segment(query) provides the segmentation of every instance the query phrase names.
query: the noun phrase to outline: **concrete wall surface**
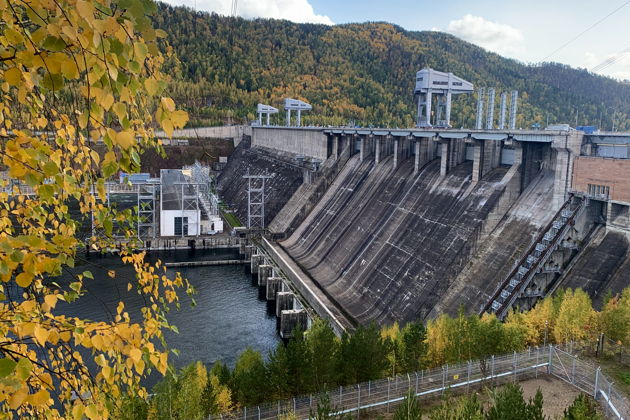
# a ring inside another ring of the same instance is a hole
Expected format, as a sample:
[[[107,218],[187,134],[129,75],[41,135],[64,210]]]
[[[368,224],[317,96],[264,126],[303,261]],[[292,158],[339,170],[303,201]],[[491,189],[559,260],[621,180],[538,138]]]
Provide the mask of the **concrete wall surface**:
[[[391,155],[375,166],[371,160],[360,162],[358,156],[353,156],[318,203],[292,235],[281,243],[286,250],[333,299],[357,322],[363,324],[373,321],[384,324],[396,321],[402,322],[426,317],[447,291],[476,248],[483,222],[498,202],[505,188],[500,182],[508,171],[505,167],[494,169],[475,185],[471,186],[472,161],[456,166],[444,177],[440,176],[440,160],[431,161],[415,174],[413,157],[404,161],[394,171]]]
[[[302,169],[294,165],[278,153],[271,153],[261,148],[250,148],[250,140],[243,140],[229,158],[226,166],[218,178],[218,188],[221,198],[234,210],[239,220],[246,226],[248,207],[248,180],[242,177],[248,173],[252,175],[269,175],[272,177],[266,180],[265,189],[266,194],[265,205],[265,222],[267,226],[303,182],[303,173]]]
[[[252,130],[251,126],[236,125],[232,126],[203,127],[174,130],[172,138],[240,138],[244,135],[251,136]],[[166,134],[162,131],[157,131],[156,136],[160,138],[167,138]]]
[[[630,159],[621,159],[605,158],[586,156],[579,156],[574,159],[574,165],[572,185],[572,189],[581,192],[588,193],[588,184],[610,187],[610,198],[615,201],[630,203]]]
[[[327,136],[323,133],[323,129],[303,129],[275,127],[252,127],[252,146],[262,146],[280,151],[309,157],[323,161],[328,155]]]

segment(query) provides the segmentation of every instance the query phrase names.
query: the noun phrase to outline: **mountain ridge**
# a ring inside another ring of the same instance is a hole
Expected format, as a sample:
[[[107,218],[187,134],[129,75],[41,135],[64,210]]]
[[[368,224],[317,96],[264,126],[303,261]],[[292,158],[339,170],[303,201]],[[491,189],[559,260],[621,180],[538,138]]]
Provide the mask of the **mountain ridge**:
[[[306,100],[314,106],[314,112],[302,115],[304,123],[315,125],[344,125],[348,124],[408,127],[415,123],[416,106],[413,91],[416,70],[427,67],[450,72],[474,83],[476,87],[495,87],[498,95],[502,91],[519,90],[520,96],[517,127],[528,128],[532,124],[575,123],[577,113],[578,125],[594,125],[609,129],[614,125],[620,130],[630,128],[630,84],[557,63],[526,64],[514,59],[506,58],[444,32],[432,31],[409,31],[397,25],[384,22],[353,23],[340,25],[298,24],[284,20],[232,18],[159,3],[154,23],[169,34],[168,40],[179,60],[166,69],[174,76],[169,93],[190,112],[194,125],[215,125],[230,122],[245,122],[255,118],[255,106],[260,101],[280,108],[283,97],[291,97]],[[476,99],[474,95],[458,95],[453,104],[453,126],[474,126]],[[284,115],[274,115],[273,123],[282,124]]]

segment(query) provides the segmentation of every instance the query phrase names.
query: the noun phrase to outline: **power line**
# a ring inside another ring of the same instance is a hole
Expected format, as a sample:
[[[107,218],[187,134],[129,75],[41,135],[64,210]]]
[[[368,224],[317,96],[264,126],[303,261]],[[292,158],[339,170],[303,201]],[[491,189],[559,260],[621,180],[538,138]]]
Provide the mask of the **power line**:
[[[630,0],[628,0],[608,14],[587,28],[558,48],[542,59],[541,61],[546,61],[550,57],[573,42],[599,24],[614,14],[627,5],[630,4]]]
[[[629,47],[612,56],[590,69],[591,72],[597,72],[602,70],[616,63],[628,53],[630,52],[630,47]]]

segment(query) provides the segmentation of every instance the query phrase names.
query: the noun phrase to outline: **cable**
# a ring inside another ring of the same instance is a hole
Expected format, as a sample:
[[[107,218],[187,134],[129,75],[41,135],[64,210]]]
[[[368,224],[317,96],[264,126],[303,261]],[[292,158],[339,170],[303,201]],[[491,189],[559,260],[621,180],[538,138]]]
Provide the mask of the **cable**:
[[[545,61],[556,53],[570,44],[590,30],[627,5],[630,4],[630,0],[628,0],[620,6],[596,22],[590,26],[570,40],[564,44],[542,59],[541,61]]]
[[[612,56],[590,69],[591,72],[597,72],[602,70],[616,63],[628,53],[630,52],[630,47],[628,47]]]

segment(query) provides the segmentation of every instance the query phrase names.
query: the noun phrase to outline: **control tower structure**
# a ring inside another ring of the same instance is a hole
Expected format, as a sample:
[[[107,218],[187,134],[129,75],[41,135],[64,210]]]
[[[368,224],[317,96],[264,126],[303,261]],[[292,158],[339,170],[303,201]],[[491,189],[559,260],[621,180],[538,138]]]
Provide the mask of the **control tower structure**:
[[[444,127],[450,127],[450,119],[452,95],[464,93],[471,93],[475,90],[473,84],[450,73],[440,72],[430,68],[426,68],[417,72],[414,94],[418,95],[418,106],[417,127],[429,127],[433,126]],[[437,103],[436,107],[435,124],[432,124],[432,102],[434,94],[437,98]]]
[[[312,106],[305,102],[298,100],[290,98],[286,98],[284,101],[284,108],[286,111],[286,124],[289,128],[291,125],[291,110],[297,111],[297,117],[296,126],[299,127],[301,126],[301,111],[308,111],[312,110]]]
[[[274,114],[279,112],[278,109],[268,105],[258,103],[257,107],[258,119],[258,123],[261,127],[263,124],[263,115],[266,115],[266,125],[269,126],[270,124],[270,114]]]

